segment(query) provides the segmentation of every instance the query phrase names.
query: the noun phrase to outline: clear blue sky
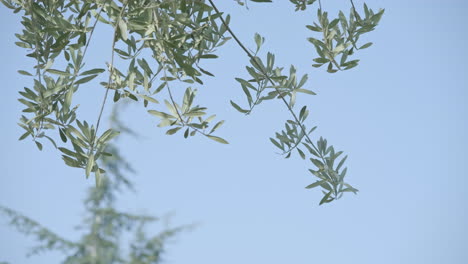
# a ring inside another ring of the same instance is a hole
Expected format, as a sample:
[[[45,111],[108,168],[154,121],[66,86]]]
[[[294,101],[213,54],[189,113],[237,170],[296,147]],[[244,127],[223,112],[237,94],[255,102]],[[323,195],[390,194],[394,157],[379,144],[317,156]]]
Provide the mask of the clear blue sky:
[[[243,75],[247,59],[232,42],[219,50],[220,60],[206,65],[217,77],[206,81],[206,87],[200,87],[199,99],[227,123],[218,133],[230,141],[230,145],[221,145],[200,137],[184,140],[181,135],[167,137],[140,105],[131,106],[122,117],[143,136],[137,140],[126,137],[120,139],[122,150],[138,172],[134,179],[138,192],[123,194],[119,202],[119,208],[159,215],[173,212],[172,224],[200,224],[194,231],[181,234],[169,247],[165,263],[238,264],[242,263],[297,264],[315,263],[406,264],[465,263],[468,257],[467,154],[468,45],[466,15],[468,4],[462,0],[368,1],[371,7],[386,7],[386,12],[377,30],[368,36],[375,44],[359,54],[362,63],[354,70],[332,75],[310,66],[315,55],[313,47],[304,39],[311,34],[303,27],[316,19],[314,12],[295,13],[289,1],[276,0],[274,4],[250,4],[249,12],[231,1],[218,1],[220,8],[232,14],[232,26],[242,40],[253,48],[253,34],[260,31],[267,39],[265,50],[276,52],[278,63],[285,65],[295,64],[300,72],[309,74],[309,87],[319,95],[302,97],[299,102],[310,106],[310,121],[319,126],[315,136],[322,135],[348,154],[348,181],[361,190],[357,196],[349,195],[334,203],[319,207],[320,192],[303,188],[315,180],[307,171],[308,164],[299,159],[283,160],[267,138],[281,128],[288,114],[280,103],[268,103],[260,106],[252,116],[244,117],[229,106],[229,99],[244,103],[242,91],[233,78]],[[31,68],[33,61],[25,58],[25,51],[14,45],[14,34],[20,30],[19,18],[2,6],[0,10],[1,34],[0,47],[0,76],[2,83],[0,169],[0,203],[20,211],[69,238],[78,238],[81,234],[73,228],[79,224],[84,212],[82,205],[86,189],[95,182],[84,178],[82,172],[65,166],[50,144],[41,154],[30,141],[16,141],[22,130],[16,125],[21,109],[17,92],[31,81],[16,74],[17,69]],[[58,263],[62,255],[50,253],[28,259],[23,256],[33,242],[8,226],[5,218],[0,218],[0,260],[16,263]],[[82,114],[94,120],[103,90],[90,87],[77,96],[82,99]],[[109,40],[104,38],[91,52],[97,63],[108,60]],[[325,9],[348,8],[348,1],[323,1]],[[359,6],[364,1],[354,0]]]

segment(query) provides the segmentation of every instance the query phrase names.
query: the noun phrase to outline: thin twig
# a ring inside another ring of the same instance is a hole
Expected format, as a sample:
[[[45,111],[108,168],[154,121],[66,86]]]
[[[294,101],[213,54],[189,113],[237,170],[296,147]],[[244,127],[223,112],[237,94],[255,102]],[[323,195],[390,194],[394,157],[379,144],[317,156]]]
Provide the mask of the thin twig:
[[[167,90],[168,88],[169,97],[173,106],[174,107],[179,119],[182,124],[182,126],[188,126],[197,132],[205,136],[208,136],[208,134],[198,129],[187,124],[188,123],[184,120],[183,120],[182,116],[179,111],[174,99],[173,98],[171,90],[168,82],[166,82]],[[163,69],[165,79],[167,79],[166,70],[164,66]]]
[[[354,11],[355,13],[356,11],[356,10],[353,0],[350,0],[352,7]]]
[[[99,20],[100,15],[103,9],[109,0],[106,0],[103,4],[103,5],[98,13],[96,17],[96,19],[94,23],[90,32],[90,35],[84,49],[83,54],[81,57],[81,59],[78,63],[78,67],[82,66],[81,65],[82,60],[83,61],[85,56],[87,52],[88,47],[90,43],[95,29]]]
[[[350,0],[354,14],[356,19],[359,25],[361,22],[361,20],[359,14],[356,9],[354,4],[353,0]]]
[[[243,50],[256,66],[268,80],[272,84],[274,89],[278,92],[278,95],[287,107],[289,111],[297,123],[300,127],[306,138],[310,143],[319,155],[323,162],[325,162],[325,158],[315,145],[308,135],[306,130],[294,112],[292,108],[288,103],[284,96],[282,94],[280,90],[276,87],[274,82],[268,75],[264,70],[262,66],[256,61],[254,56],[250,52],[237,37],[226,22],[218,9],[212,0],[208,0],[215,11],[219,15],[222,22],[230,34],[240,47]]]
[[[176,104],[174,99],[173,98],[171,90],[168,82],[166,81],[166,87],[167,87],[170,99],[173,106],[174,107],[179,119],[180,119],[180,121],[185,127],[185,123],[178,109],[177,104]],[[166,80],[167,80],[167,75],[166,70],[164,65],[163,67],[163,71],[165,79]]]
[[[119,25],[120,20],[122,19],[123,13],[127,5],[127,1],[122,7],[122,9],[114,27],[114,35],[112,43],[111,58],[109,74],[109,77],[107,85],[106,90],[101,107],[97,121],[95,135],[97,135],[101,119],[108,95],[109,90],[112,83],[112,77],[114,69],[114,63],[115,45],[117,41],[117,32]],[[93,151],[94,143],[94,139],[92,143],[91,141],[91,152]]]
[[[31,18],[32,22],[36,25],[35,29],[36,29],[35,47],[36,63],[37,61],[36,68],[36,75],[38,76],[38,80],[41,85],[42,85],[42,76],[40,64],[39,47],[39,40],[37,39],[42,39],[40,35],[40,31],[41,31],[40,27],[40,23],[35,22],[35,19],[34,12],[30,11],[31,13]],[[39,122],[39,127],[36,128],[36,134],[33,135],[33,140],[36,141],[37,136],[40,134],[43,127],[43,123],[44,121],[42,118]],[[44,94],[40,93],[39,94],[41,97],[41,107],[43,104],[43,95]],[[42,116],[43,112],[42,106],[41,109],[40,113]],[[32,5],[28,8],[32,9]]]

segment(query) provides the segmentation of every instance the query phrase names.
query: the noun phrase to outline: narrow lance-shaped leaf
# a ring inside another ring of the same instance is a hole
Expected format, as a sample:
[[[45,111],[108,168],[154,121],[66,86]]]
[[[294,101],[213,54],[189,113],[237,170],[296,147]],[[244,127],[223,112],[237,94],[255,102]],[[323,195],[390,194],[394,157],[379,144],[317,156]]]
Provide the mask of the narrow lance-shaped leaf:
[[[248,113],[248,110],[243,109],[238,105],[231,100],[230,102],[233,107],[238,111],[242,113]]]
[[[86,178],[88,178],[92,169],[94,165],[94,154],[90,154],[88,158],[88,159],[85,171],[86,174]]]
[[[317,181],[305,187],[305,188],[309,189],[317,187],[321,185],[327,181],[323,180],[320,180],[322,181]]]
[[[230,144],[227,141],[222,138],[215,136],[209,135],[205,135],[209,138],[220,143],[225,144]]]

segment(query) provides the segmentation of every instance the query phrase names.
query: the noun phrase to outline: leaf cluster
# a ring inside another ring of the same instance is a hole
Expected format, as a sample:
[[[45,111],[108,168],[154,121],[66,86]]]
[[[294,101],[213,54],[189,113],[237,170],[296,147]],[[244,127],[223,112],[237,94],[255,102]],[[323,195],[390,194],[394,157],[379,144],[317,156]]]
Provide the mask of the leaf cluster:
[[[376,12],[370,9],[364,3],[364,17],[362,18],[353,6],[351,9],[349,17],[346,17],[342,11],[340,11],[338,17],[330,21],[328,17],[328,12],[325,12],[320,9],[317,10],[318,23],[314,21],[313,25],[305,26],[312,31],[322,33],[321,39],[311,37],[307,39],[314,45],[319,57],[315,58],[312,66],[317,68],[327,64],[327,72],[334,73],[339,70],[346,70],[357,67],[359,60],[349,60],[349,57],[354,54],[356,50],[361,50],[372,46],[372,41],[358,47],[359,38],[364,34],[368,32],[373,31],[378,24],[384,12],[383,8]]]
[[[21,1],[2,1],[3,4],[17,12],[24,12],[23,21],[24,31],[17,35],[17,45],[28,50],[28,56],[36,60],[35,74],[21,69],[19,73],[34,78],[32,88],[25,87],[19,100],[25,107],[19,125],[26,130],[19,140],[31,137],[39,149],[44,148],[41,139],[45,138],[62,153],[62,158],[68,166],[85,169],[86,178],[94,172],[97,184],[105,170],[99,167],[99,158],[104,155],[109,155],[104,150],[111,139],[118,135],[118,131],[108,130],[99,135],[99,126],[102,110],[95,125],[77,117],[78,105],[73,105],[73,95],[83,86],[93,81],[106,72],[110,75],[108,81],[99,83],[106,90],[102,106],[103,110],[109,90],[114,92],[113,101],[117,103],[120,99],[127,98],[142,102],[145,108],[149,103],[159,104],[160,91],[166,90],[170,96],[170,100],[162,99],[177,120],[169,122],[167,117],[171,115],[157,110],[148,111],[161,117],[161,123],[174,127],[166,134],[173,134],[183,127],[187,127],[185,137],[199,132],[211,139],[224,143],[228,141],[211,134],[224,123],[220,121],[206,131],[214,116],[204,117],[206,108],[201,106],[192,106],[196,92],[192,87],[186,88],[182,106],[177,105],[171,93],[169,83],[174,82],[203,85],[202,76],[214,75],[201,67],[202,60],[217,58],[215,50],[230,39],[223,36],[227,27],[218,23],[221,14],[213,14],[211,7],[200,1],[126,1],[121,5],[114,1],[75,1],[67,2],[45,1],[41,2]],[[98,24],[106,24],[112,27],[114,33],[111,62],[101,68],[86,68],[85,57],[95,29]],[[118,69],[114,60],[114,54],[129,66],[126,70]],[[63,144],[60,145],[50,131],[57,133]]]
[[[307,6],[310,5],[314,4],[317,1],[315,0],[290,0],[291,3],[295,4],[295,11],[302,11],[306,10]]]
[[[257,47],[254,55],[247,53],[251,58],[250,62],[251,66],[245,67],[251,79],[236,78],[240,85],[246,97],[249,106],[246,110],[231,100],[231,105],[238,111],[245,114],[249,114],[255,106],[266,100],[279,99],[284,103],[294,119],[286,120],[285,129],[275,134],[275,138],[270,138],[270,140],[275,146],[281,150],[281,154],[289,158],[293,152],[297,152],[303,160],[308,156],[312,156],[309,159],[316,168],[308,170],[320,180],[306,187],[308,188],[321,187],[324,195],[319,204],[328,203],[334,200],[341,198],[345,192],[352,192],[356,194],[358,190],[353,187],[344,181],[347,168],[341,169],[347,157],[338,159],[343,152],[340,151],[335,153],[334,146],[327,146],[327,140],[321,137],[315,144],[310,137],[316,126],[307,131],[305,121],[309,115],[309,111],[306,106],[302,107],[298,114],[294,110],[297,92],[315,95],[313,91],[303,88],[308,79],[306,74],[297,82],[296,69],[294,66],[290,66],[289,76],[286,76],[281,73],[283,68],[274,66],[275,59],[275,55],[271,53],[267,53],[266,63],[261,60],[257,55],[265,39],[256,33],[254,39]],[[334,168],[335,162],[339,164]]]
[[[249,75],[248,79],[239,78],[235,78],[240,85],[246,97],[249,107],[245,109],[241,107],[236,103],[231,100],[231,105],[240,112],[246,114],[250,114],[254,108],[254,107],[267,100],[287,98],[291,107],[294,107],[297,93],[303,93],[312,95],[316,95],[314,92],[303,87],[307,81],[308,77],[306,74],[299,78],[298,79],[296,68],[291,65],[289,69],[289,74],[285,75],[283,72],[284,67],[277,67],[275,64],[275,54],[268,52],[266,57],[266,61],[262,61],[261,58],[255,55],[250,59],[250,66],[246,66],[246,70]],[[260,49],[265,39],[257,33],[254,38],[257,48],[257,54]]]

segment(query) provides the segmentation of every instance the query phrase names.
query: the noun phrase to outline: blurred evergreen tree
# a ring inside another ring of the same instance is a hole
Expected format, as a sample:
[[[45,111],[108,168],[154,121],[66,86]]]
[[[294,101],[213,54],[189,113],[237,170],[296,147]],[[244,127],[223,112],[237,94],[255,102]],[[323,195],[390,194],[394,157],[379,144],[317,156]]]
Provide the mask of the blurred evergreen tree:
[[[145,230],[146,225],[159,221],[157,217],[146,215],[123,212],[116,208],[116,200],[119,193],[125,190],[133,190],[132,181],[127,177],[126,173],[134,173],[133,169],[120,153],[118,146],[114,143],[108,145],[106,151],[113,156],[103,156],[102,163],[107,172],[101,179],[100,184],[90,188],[84,201],[86,214],[79,229],[85,231],[79,241],[73,241],[53,232],[42,224],[10,208],[0,206],[0,213],[4,215],[9,219],[9,223],[20,232],[33,237],[38,241],[37,245],[31,249],[28,255],[35,255],[45,251],[60,251],[66,256],[61,263],[68,264],[112,264],[116,263],[137,264],[149,264],[160,263],[164,252],[166,241],[187,227],[164,228],[159,234],[148,236]],[[111,119],[112,127],[128,134],[135,134],[119,120],[118,113],[123,104],[116,104]],[[134,236],[128,242],[124,239],[129,232]]]

